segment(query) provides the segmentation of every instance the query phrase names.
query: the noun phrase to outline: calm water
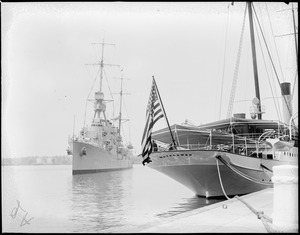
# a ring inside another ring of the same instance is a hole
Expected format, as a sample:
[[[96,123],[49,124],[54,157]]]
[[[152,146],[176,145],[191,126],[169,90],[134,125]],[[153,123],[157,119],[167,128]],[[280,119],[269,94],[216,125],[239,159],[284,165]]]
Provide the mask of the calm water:
[[[221,200],[208,200],[196,196],[191,191],[175,181],[150,168],[139,165],[134,165],[133,169],[119,171],[71,176],[71,166],[8,166],[2,167],[2,232],[64,232],[105,232],[111,230],[117,231],[134,226],[138,226],[211,204]]]

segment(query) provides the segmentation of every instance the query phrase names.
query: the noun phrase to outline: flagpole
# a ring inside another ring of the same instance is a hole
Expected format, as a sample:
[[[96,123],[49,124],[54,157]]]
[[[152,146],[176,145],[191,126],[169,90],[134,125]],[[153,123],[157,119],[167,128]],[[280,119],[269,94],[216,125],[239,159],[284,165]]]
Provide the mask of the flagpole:
[[[172,133],[169,123],[164,107],[162,102],[158,88],[155,80],[154,76],[152,76],[153,78],[154,83],[158,94],[159,100],[160,98],[160,102],[162,106],[162,107],[167,123],[171,136],[174,146],[176,146],[175,140]]]

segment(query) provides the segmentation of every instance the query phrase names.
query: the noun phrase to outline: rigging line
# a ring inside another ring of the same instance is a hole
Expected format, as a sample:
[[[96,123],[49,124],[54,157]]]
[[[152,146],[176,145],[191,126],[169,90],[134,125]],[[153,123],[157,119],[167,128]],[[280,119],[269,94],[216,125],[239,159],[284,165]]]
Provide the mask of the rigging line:
[[[123,125],[121,126],[123,135],[125,142],[128,142],[126,136]],[[121,133],[121,129],[120,132]],[[122,134],[120,134],[120,135],[121,135]]]
[[[129,120],[129,117],[126,104],[124,101],[123,103],[122,103],[126,112],[127,117]]]
[[[229,118],[231,116],[233,107],[233,103],[235,94],[237,80],[240,61],[242,47],[243,39],[245,24],[246,15],[247,9],[247,5],[246,5],[244,13],[244,17],[242,26],[242,30],[240,39],[238,53],[236,63],[232,85],[230,95],[229,103],[227,113],[227,118]]]
[[[114,99],[110,88],[106,73],[105,69],[103,67],[104,74],[108,87],[111,97],[113,101],[113,111],[112,116],[114,117],[115,106],[114,105]]]
[[[100,66],[96,75],[93,83],[88,95],[87,99],[88,99],[94,86],[95,82],[96,81],[98,76],[101,69]],[[88,74],[89,72],[87,68]]]
[[[123,106],[126,112],[127,116],[128,119],[127,119],[129,123],[129,142],[131,138],[130,135],[130,122],[128,113],[126,103],[124,102],[124,98],[122,101],[123,101],[122,104],[122,108]],[[124,134],[125,132],[122,124],[122,129]],[[126,94],[126,91],[124,87],[125,92]]]
[[[294,36],[295,42],[296,58],[297,70],[298,68],[298,48],[297,44],[296,29],[295,18],[294,9],[293,2],[292,4],[292,10],[293,22],[294,34],[295,32]],[[298,9],[297,7],[296,9]]]
[[[116,117],[114,113],[115,113],[115,109],[113,105],[113,112],[112,116],[114,125],[116,124],[114,123],[118,120],[114,118],[116,118]],[[118,106],[118,101],[116,101],[116,110]],[[119,117],[118,114],[117,117]],[[114,102],[113,103],[114,105]],[[121,130],[120,129],[120,131],[121,131]]]
[[[278,52],[276,41],[274,35],[273,29],[271,21],[267,4],[265,3],[267,13],[271,30],[272,34],[273,42],[275,46],[275,49],[279,66],[281,72],[282,78],[283,76],[283,81],[285,81],[285,75],[284,77],[282,67],[280,59]],[[277,92],[273,75],[273,73],[271,73],[273,80],[272,78],[274,88],[275,90],[275,95],[277,98]],[[279,104],[279,100],[274,101],[274,103],[277,102],[277,106],[279,110],[280,105]],[[279,116],[277,116],[281,119],[279,120],[282,120],[282,117],[280,112],[279,111]],[[276,110],[277,111],[277,115],[278,115],[278,111]],[[273,93],[272,94],[274,97]],[[276,103],[275,106],[276,108]],[[271,88],[271,85],[270,86]]]
[[[276,70],[272,59],[271,56],[270,52],[268,47],[263,33],[259,22],[258,19],[256,12],[256,11],[253,5],[252,4],[254,12],[256,17],[256,19],[260,28],[261,33],[264,40],[265,45],[270,59],[271,61],[271,63],[275,73],[279,86],[280,86],[280,83],[278,75]],[[285,96],[283,96],[283,98],[287,107],[288,111],[290,115],[291,117],[292,115],[290,108],[288,104]],[[294,122],[293,120],[293,124],[295,125]]]
[[[285,77],[287,77],[287,75],[289,68],[288,64],[289,60],[289,53],[291,49],[291,37],[288,41],[287,46],[287,48],[285,56],[286,65],[285,68]]]
[[[269,74],[267,68],[265,57],[263,53],[261,41],[259,36],[258,39],[260,47],[263,60],[266,70],[266,72],[269,84],[273,98],[274,103],[277,114],[277,118],[278,116],[279,120],[282,120],[282,118],[278,110],[277,104],[276,102],[277,100],[275,98],[272,87]],[[257,32],[258,30],[256,24],[255,23],[255,28]],[[278,95],[276,94],[275,94],[276,96]]]
[[[129,117],[126,104],[125,102],[122,102],[122,106],[123,104],[125,109],[128,119]],[[123,94],[128,93],[126,89],[124,88],[123,88],[125,92],[125,93]],[[125,97],[124,96],[124,98],[125,98]]]
[[[298,69],[296,69],[296,73],[295,73],[293,86],[292,97],[294,97],[294,93],[296,85],[296,81],[298,80],[296,80],[298,73]]]
[[[179,139],[178,133],[175,125],[174,133],[176,134],[177,138],[177,142],[180,147],[181,145]]]
[[[267,5],[267,3],[265,3],[267,13],[268,17],[271,30],[272,34],[273,41],[275,46],[276,53],[279,65],[279,67],[281,72],[282,78],[283,76],[283,81],[285,81],[285,76],[283,74],[282,68],[279,57],[277,46],[275,39],[275,38],[272,25],[271,22],[269,12]]]
[[[108,87],[108,88],[110,92],[111,98],[114,99],[111,91],[109,83],[107,77],[105,69],[104,70],[103,68],[105,77]]]
[[[85,126],[86,118],[87,105],[88,99],[90,95],[96,81],[99,74],[101,68],[99,67],[98,71],[95,77],[94,81],[87,97],[85,108],[84,122],[83,127]],[[88,72],[88,68],[87,70],[87,71],[90,76],[89,70]]]
[[[129,126],[129,142],[131,142],[131,129],[130,120],[128,124]]]
[[[221,92],[220,98],[219,115],[219,120],[221,117],[222,102],[223,90],[224,77],[225,69],[225,64],[227,44],[228,27],[229,11],[229,7],[228,5],[227,18],[226,26],[225,41],[225,46],[223,62],[223,71],[222,75]]]
[[[125,102],[123,104],[125,108],[127,116],[128,118],[128,114]],[[124,127],[123,126],[125,125],[122,125],[123,135],[125,135]],[[125,118],[125,122],[127,121],[130,121],[129,118],[127,119],[126,120]],[[130,132],[129,134],[129,140],[130,138]],[[124,119],[121,119],[123,120],[124,120]],[[124,123],[124,122],[123,122],[123,123]]]

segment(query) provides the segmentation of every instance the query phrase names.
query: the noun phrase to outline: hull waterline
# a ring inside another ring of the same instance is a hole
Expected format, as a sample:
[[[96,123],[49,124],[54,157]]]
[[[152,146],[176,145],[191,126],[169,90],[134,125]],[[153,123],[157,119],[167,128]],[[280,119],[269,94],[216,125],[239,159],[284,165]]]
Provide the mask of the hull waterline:
[[[124,156],[120,154],[115,153],[112,151],[108,151],[92,145],[87,143],[73,142],[73,152],[72,173],[73,175],[78,174],[82,174],[102,172],[128,169],[132,168],[133,163],[130,156]],[[85,149],[85,154],[82,154],[82,149]]]
[[[148,166],[168,176],[182,184],[197,194],[195,195],[206,197],[216,197],[227,195],[241,195],[250,193],[272,187],[271,178],[272,172],[266,169],[272,169],[273,165],[294,164],[289,162],[282,162],[266,159],[255,158],[221,151],[199,150],[191,150],[189,151],[180,151],[160,152],[152,153],[151,158],[152,162]],[[227,166],[218,160],[217,156],[221,156],[225,162],[229,163],[232,169]]]

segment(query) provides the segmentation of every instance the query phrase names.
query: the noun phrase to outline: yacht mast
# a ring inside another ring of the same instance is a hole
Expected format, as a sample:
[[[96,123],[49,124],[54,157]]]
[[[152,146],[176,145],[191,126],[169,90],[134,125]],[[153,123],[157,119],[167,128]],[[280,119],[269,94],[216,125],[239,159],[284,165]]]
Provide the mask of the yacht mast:
[[[252,7],[252,2],[247,2],[249,15],[250,33],[251,38],[252,54],[253,59],[253,63],[254,79],[255,85],[256,99],[257,97],[259,101],[258,108],[258,119],[262,119],[261,104],[259,86],[258,76],[257,67],[256,50],[255,46],[255,42],[253,26]]]

